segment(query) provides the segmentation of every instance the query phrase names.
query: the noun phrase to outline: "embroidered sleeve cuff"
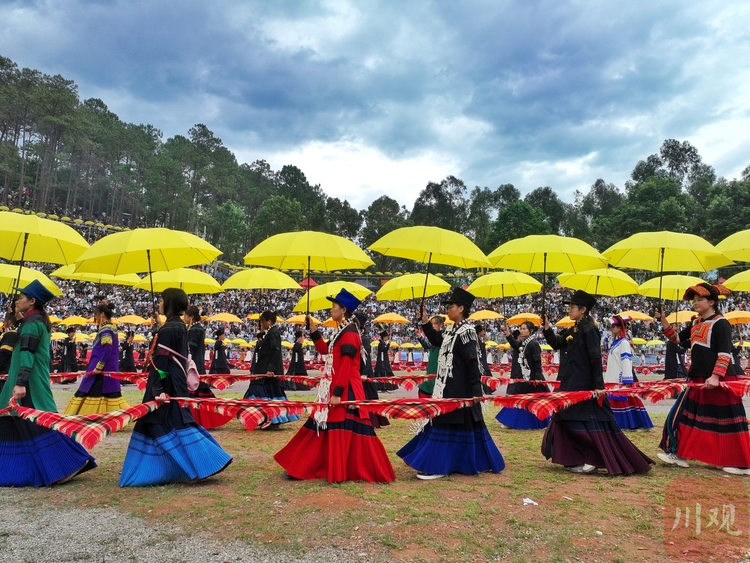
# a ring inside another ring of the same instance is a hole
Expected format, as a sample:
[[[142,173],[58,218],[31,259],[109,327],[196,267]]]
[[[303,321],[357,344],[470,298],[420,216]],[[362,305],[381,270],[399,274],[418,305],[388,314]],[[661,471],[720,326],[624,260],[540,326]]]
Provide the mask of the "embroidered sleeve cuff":
[[[100,342],[102,345],[112,345],[113,343],[112,337],[108,335],[105,335],[101,337]]]
[[[101,361],[96,364],[96,369],[99,370],[103,370],[105,365],[105,362]]]
[[[731,355],[726,353],[720,353],[717,358],[712,374],[721,377],[725,376],[728,368],[732,361]]]
[[[662,331],[664,335],[670,342],[674,343],[678,343],[678,337],[677,333],[674,328],[675,327],[669,326],[668,328],[662,329]]]
[[[334,397],[342,397],[344,391],[344,387],[342,386],[335,386],[332,393]]]
[[[354,345],[348,344],[343,344],[340,349],[341,356],[349,357],[353,359],[356,355],[357,349]]]

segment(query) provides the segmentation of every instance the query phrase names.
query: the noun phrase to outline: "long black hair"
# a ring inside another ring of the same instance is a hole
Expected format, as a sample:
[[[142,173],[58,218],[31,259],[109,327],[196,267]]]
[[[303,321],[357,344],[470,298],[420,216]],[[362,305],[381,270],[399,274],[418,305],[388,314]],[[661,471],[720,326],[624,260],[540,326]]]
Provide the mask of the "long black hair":
[[[188,299],[186,294],[182,289],[176,288],[168,288],[162,292],[162,296],[164,313],[168,321],[171,317],[179,316],[185,312],[188,306]]]

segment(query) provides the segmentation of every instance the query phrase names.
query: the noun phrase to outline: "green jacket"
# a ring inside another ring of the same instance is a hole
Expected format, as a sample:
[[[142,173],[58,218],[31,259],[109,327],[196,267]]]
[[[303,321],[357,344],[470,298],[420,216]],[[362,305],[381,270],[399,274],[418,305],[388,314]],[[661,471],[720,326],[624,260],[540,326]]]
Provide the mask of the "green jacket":
[[[45,326],[40,315],[34,314],[23,319],[18,329],[18,340],[11,357],[11,362],[6,383],[0,395],[0,405],[7,406],[12,397],[14,385],[28,385],[28,394],[35,409],[51,412],[58,412],[52,393],[50,383],[50,333]]]
[[[437,374],[437,367],[439,356],[440,348],[434,346],[425,338],[420,338],[418,339],[424,350],[429,352],[426,374],[429,375]],[[431,395],[434,389],[435,379],[432,379],[424,382],[418,386],[418,389],[424,393]]]

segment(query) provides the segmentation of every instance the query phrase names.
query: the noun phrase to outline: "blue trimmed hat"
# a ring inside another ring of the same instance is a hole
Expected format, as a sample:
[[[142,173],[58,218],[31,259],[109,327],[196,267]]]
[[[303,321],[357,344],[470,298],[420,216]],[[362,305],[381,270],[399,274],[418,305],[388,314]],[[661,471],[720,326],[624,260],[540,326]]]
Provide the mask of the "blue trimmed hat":
[[[39,280],[34,280],[23,288],[15,287],[14,289],[27,296],[35,299],[37,303],[43,305],[50,301],[54,297],[53,293],[46,288]]]
[[[327,297],[328,300],[334,303],[336,303],[346,308],[350,313],[354,313],[355,310],[361,305],[362,301],[345,289],[343,287],[338,294],[334,297]]]

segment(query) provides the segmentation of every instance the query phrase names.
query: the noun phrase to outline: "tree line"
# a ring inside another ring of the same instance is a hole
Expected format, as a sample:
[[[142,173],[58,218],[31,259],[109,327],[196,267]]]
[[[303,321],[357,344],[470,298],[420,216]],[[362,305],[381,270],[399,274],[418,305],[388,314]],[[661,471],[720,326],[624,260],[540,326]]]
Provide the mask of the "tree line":
[[[425,185],[410,210],[384,195],[359,211],[346,200],[327,196],[320,185],[311,185],[300,168],[289,164],[275,171],[263,160],[241,164],[205,124],[197,124],[186,133],[164,140],[161,131],[153,125],[125,123],[99,99],[80,100],[76,84],[59,75],[52,76],[19,66],[9,59],[0,57],[0,192],[1,204],[125,226],[162,226],[198,233],[223,250],[228,261],[239,263],[246,252],[268,236],[282,232],[305,229],[320,230],[351,238],[365,247],[393,229],[410,225],[433,225],[464,233],[487,253],[507,240],[530,234],[557,233],[584,239],[600,250],[629,235],[640,231],[665,230],[695,233],[715,243],[735,231],[750,227],[750,165],[734,180],[720,179],[689,142],[667,139],[656,153],[637,163],[623,189],[598,178],[586,193],[576,192],[573,203],[563,202],[551,186],[539,187],[524,195],[512,184],[470,189],[454,175]],[[373,257],[379,270],[397,269],[398,261],[377,255]]]

